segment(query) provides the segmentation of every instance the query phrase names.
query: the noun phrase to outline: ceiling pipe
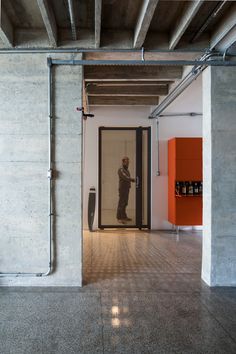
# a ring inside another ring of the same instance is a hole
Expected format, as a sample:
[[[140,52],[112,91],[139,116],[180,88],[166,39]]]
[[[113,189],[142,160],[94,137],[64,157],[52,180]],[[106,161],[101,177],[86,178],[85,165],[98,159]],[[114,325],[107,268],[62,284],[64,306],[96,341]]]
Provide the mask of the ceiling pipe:
[[[16,53],[17,54],[27,54],[54,53],[108,53],[135,53],[139,52],[140,53],[140,57],[142,60],[143,56],[143,52],[138,49],[133,48],[131,49],[120,49],[92,48],[53,48],[55,49],[47,48],[23,48],[15,47],[13,48],[4,48],[0,49],[0,54]],[[155,53],[166,54],[170,53],[174,54],[183,53],[198,53],[202,52],[198,49],[194,50],[195,49],[187,50],[182,49],[172,50],[162,50],[154,49],[152,50],[145,50],[145,53]]]
[[[74,6],[74,1],[72,0],[68,0],[68,6],[70,19],[72,35],[72,38],[74,41],[77,40],[77,35],[75,19]]]
[[[213,19],[217,17],[217,16],[224,6],[228,1],[226,0],[225,1],[221,2],[223,1],[218,2],[218,3],[212,12],[201,27],[200,28],[194,35],[190,42],[191,43],[192,43],[197,40],[204,31],[208,26]]]
[[[199,66],[191,71],[174,89],[150,114],[149,119],[154,119],[160,116],[163,111],[184,91],[202,72],[206,67],[207,66]]]
[[[196,72],[199,66],[236,66],[236,60],[232,61],[233,60],[220,60],[218,59],[209,61],[205,60],[206,61],[200,60],[148,60],[144,62],[140,60],[86,60],[62,59],[52,59],[52,63],[55,65],[80,65],[84,66],[89,65],[115,65],[120,66],[118,65],[122,65],[153,66],[157,65],[174,66],[195,66],[195,70]]]
[[[160,117],[161,113],[183,92],[207,67],[207,66],[211,65],[211,58],[215,57],[216,56],[220,56],[221,58],[221,54],[212,52],[206,52],[200,59],[201,64],[193,67],[193,68],[180,82],[170,93],[151,113],[149,117],[149,119],[154,119]]]

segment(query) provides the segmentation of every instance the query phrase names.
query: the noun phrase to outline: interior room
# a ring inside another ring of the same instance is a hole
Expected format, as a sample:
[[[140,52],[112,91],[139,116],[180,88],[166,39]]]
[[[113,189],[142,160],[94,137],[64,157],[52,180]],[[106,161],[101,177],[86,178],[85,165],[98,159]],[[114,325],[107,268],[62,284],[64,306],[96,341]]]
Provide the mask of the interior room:
[[[235,184],[236,162],[235,118],[236,104],[236,1],[182,0],[0,0],[0,240],[0,353],[57,353],[129,353],[236,353],[236,191]]]

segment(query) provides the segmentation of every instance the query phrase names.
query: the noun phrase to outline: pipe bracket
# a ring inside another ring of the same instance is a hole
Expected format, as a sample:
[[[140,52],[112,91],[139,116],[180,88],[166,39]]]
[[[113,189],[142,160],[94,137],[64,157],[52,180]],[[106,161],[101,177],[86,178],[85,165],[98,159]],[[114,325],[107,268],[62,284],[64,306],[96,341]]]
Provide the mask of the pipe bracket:
[[[47,173],[48,180],[49,178],[51,180],[53,177],[53,170],[51,169],[49,169]]]

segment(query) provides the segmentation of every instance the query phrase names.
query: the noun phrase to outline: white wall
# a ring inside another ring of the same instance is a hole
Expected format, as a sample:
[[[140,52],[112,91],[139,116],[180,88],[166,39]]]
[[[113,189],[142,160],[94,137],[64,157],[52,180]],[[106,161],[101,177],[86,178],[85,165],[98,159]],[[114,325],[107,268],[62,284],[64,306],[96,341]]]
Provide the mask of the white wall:
[[[90,118],[84,122],[84,220],[84,227],[87,228],[87,215],[88,195],[90,187],[95,186],[98,192],[98,128],[102,126],[109,127],[113,127],[126,126],[130,127],[141,126],[151,126],[152,134],[152,192],[151,211],[152,229],[168,229],[172,226],[167,222],[168,214],[168,179],[167,142],[170,138],[177,137],[197,137],[202,136],[202,118],[198,116],[196,117],[166,117],[160,118],[159,131],[160,145],[159,143],[160,169],[161,176],[156,176],[157,164],[156,121],[147,119],[150,113],[150,107],[124,106],[125,107],[114,106],[112,107],[95,107],[90,111],[95,114],[95,118]],[[186,91],[173,102],[163,114],[174,113],[197,112],[202,113],[202,82],[200,76]],[[98,223],[97,206],[96,209],[94,227],[96,230]]]

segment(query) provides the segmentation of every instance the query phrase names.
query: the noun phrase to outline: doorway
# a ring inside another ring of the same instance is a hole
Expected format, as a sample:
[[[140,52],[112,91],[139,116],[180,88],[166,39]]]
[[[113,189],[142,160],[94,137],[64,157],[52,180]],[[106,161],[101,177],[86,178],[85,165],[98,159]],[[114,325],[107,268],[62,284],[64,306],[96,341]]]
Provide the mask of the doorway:
[[[98,226],[100,229],[109,228],[146,228],[150,229],[151,221],[150,213],[151,191],[151,127],[99,127],[99,189]],[[130,184],[130,188],[125,191],[127,200],[125,208],[125,212],[129,219],[122,222],[117,214],[118,205],[123,197],[119,184],[118,170],[122,165],[122,159],[126,156],[129,160],[128,172],[133,180]]]

